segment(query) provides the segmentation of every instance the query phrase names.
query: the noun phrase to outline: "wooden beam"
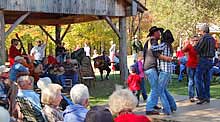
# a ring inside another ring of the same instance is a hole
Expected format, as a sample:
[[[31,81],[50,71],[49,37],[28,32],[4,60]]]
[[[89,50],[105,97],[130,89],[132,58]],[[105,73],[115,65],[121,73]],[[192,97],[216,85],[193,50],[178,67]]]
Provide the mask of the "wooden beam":
[[[120,77],[122,81],[126,82],[128,77],[128,73],[127,60],[127,36],[126,21],[126,17],[120,17],[119,20],[119,28],[121,36],[119,39],[120,40],[119,44],[120,52]]]
[[[69,24],[63,34],[61,38],[61,41],[63,41],[63,40],[66,35],[68,31],[71,26],[71,24]]]
[[[60,45],[62,41],[61,40],[61,25],[56,25],[55,28],[56,40],[56,44],[60,43]]]
[[[29,16],[31,12],[27,12],[27,13],[18,18],[12,26],[11,24],[11,26],[6,33],[5,36],[6,38],[19,24]]]
[[[132,35],[136,35],[137,32],[140,28],[141,21],[143,17],[143,15],[144,14],[140,13],[138,15],[138,24],[135,30],[134,29],[134,34]]]
[[[117,35],[120,39],[121,35],[119,31],[115,25],[113,23],[111,19],[107,16],[104,17],[104,18],[106,21]]]
[[[40,28],[51,40],[56,43],[56,40],[42,27],[44,26],[39,25]]]
[[[0,61],[1,65],[5,63],[6,59],[6,55],[5,44],[5,24],[4,13],[1,9],[0,11]]]

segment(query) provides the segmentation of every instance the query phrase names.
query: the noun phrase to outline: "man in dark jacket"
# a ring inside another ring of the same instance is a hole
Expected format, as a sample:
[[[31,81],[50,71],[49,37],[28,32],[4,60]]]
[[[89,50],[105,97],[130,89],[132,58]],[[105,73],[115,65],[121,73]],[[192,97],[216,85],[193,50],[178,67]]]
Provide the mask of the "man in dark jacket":
[[[198,95],[199,101],[197,104],[202,104],[206,102],[209,103],[210,101],[210,70],[212,66],[212,60],[215,55],[215,41],[213,37],[209,34],[209,28],[207,25],[203,25],[203,26],[199,28],[199,33],[202,37],[201,38],[196,46],[196,49],[198,53],[199,57],[199,63],[196,70],[196,86],[198,91]]]

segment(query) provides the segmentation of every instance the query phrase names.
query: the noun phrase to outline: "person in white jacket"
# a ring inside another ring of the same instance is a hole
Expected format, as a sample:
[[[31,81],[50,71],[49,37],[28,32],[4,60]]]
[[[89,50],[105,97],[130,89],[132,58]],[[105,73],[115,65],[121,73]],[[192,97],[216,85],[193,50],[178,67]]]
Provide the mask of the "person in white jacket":
[[[31,50],[30,55],[33,56],[35,57],[33,58],[37,61],[40,61],[40,63],[45,56],[45,54],[46,44],[43,44],[41,40],[37,40],[37,42],[36,40],[37,46],[34,46]]]

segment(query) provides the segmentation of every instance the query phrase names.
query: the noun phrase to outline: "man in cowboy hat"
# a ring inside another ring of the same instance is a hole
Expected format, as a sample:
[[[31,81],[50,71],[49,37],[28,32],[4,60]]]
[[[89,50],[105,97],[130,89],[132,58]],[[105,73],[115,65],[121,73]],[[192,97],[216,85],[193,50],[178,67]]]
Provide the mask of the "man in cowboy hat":
[[[161,36],[161,32],[163,32],[163,29],[155,26],[154,26],[149,29],[148,39],[144,46],[144,68],[144,72],[147,77],[151,87],[151,91],[149,96],[147,100],[146,109],[146,114],[149,115],[159,114],[159,112],[154,109],[158,109],[160,107],[157,107],[158,99],[159,95],[158,86],[158,78],[157,63],[157,59],[165,60],[166,61],[172,61],[172,58],[170,57],[165,56],[161,54],[162,50],[155,49],[152,47],[158,46],[158,40],[159,40]]]

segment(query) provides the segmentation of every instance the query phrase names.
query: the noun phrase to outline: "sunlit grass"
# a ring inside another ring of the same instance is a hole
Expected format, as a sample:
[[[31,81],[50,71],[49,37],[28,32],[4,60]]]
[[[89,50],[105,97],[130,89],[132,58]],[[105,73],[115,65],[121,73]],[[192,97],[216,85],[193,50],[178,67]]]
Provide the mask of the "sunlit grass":
[[[90,91],[91,96],[90,101],[91,106],[103,104],[107,104],[108,100],[108,98],[112,93],[115,89],[115,84],[123,85],[124,83],[120,81],[120,74],[110,75],[110,80],[108,80],[100,81],[100,77],[98,75],[97,77],[96,86],[90,90],[91,92]],[[168,87],[169,91],[173,94],[182,95],[188,95],[188,89],[186,76],[182,82],[178,82],[177,77],[177,75],[173,75],[172,78],[171,82],[170,82]],[[211,92],[211,97],[214,98],[220,99],[220,79],[216,78],[214,78],[211,85],[211,89],[210,94]],[[146,84],[147,92],[149,95],[150,88],[149,84],[146,80]]]

